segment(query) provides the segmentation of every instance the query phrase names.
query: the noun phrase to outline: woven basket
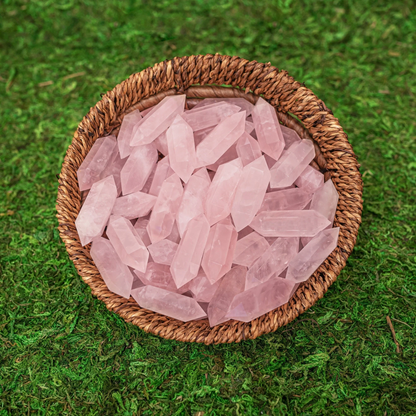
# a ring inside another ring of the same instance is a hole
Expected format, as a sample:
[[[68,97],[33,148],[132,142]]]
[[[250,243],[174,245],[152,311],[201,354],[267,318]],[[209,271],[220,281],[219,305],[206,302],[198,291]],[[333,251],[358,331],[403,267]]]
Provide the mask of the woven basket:
[[[91,287],[92,293],[105,303],[108,309],[117,313],[126,321],[138,326],[145,331],[168,339],[209,344],[229,343],[256,338],[261,335],[272,332],[292,321],[322,297],[340,273],[353,249],[361,220],[362,204],[362,181],[355,155],[345,133],[332,113],[311,91],[288,75],[287,71],[280,71],[271,65],[218,54],[183,57],[159,63],[131,76],[102,97],[82,120],[67,151],[59,178],[57,206],[60,235],[65,244],[70,257],[83,280]],[[143,110],[158,103],[164,96],[186,93],[188,109],[192,107],[198,99],[210,97],[243,97],[254,104],[260,94],[275,107],[281,123],[297,131],[300,137],[314,140],[317,155],[312,165],[325,174],[325,180],[331,178],[339,194],[339,201],[333,226],[340,227],[338,246],[307,282],[302,283],[288,303],[248,323],[232,321],[210,328],[207,319],[185,323],[139,307],[133,299],[125,299],[109,291],[99,273],[90,255],[90,245],[82,247],[74,224],[82,204],[76,172],[96,139],[111,133],[116,135],[125,114],[137,108]]]

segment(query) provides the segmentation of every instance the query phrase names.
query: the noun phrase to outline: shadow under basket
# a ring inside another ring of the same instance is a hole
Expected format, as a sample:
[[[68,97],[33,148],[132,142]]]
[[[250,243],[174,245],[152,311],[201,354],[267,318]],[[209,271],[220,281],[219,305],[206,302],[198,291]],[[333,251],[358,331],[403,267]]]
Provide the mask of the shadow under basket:
[[[275,331],[293,320],[309,308],[322,297],[340,273],[353,249],[361,222],[362,202],[362,181],[356,157],[344,131],[330,110],[310,90],[283,71],[268,64],[217,54],[184,57],[162,62],[133,75],[104,95],[82,120],[67,151],[59,177],[57,207],[60,235],[80,276],[91,288],[92,294],[105,303],[107,308],[121,316],[124,320],[138,326],[145,331],[168,339],[209,344],[229,343],[256,338],[261,335]],[[207,319],[185,323],[142,308],[132,298],[128,300],[109,291],[90,255],[90,244],[82,248],[74,223],[81,208],[81,196],[77,179],[77,170],[97,138],[111,134],[117,134],[124,115],[136,109],[143,110],[160,102],[165,96],[186,93],[188,109],[201,99],[211,97],[242,97],[255,104],[260,95],[276,108],[279,121],[284,125],[295,130],[301,138],[313,139],[317,155],[311,165],[322,172],[327,180],[331,178],[339,194],[339,200],[333,226],[341,228],[337,247],[308,280],[300,285],[288,303],[248,323],[231,320],[210,329]]]

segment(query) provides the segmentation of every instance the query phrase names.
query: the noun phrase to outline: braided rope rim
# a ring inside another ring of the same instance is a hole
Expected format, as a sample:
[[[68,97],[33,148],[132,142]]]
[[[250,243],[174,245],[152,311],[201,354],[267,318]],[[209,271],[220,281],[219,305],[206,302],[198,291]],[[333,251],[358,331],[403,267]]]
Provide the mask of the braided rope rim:
[[[57,206],[58,229],[69,255],[82,279],[91,287],[92,293],[105,303],[107,308],[147,332],[169,339],[187,342],[199,342],[207,344],[231,343],[254,338],[272,332],[292,321],[323,296],[342,270],[355,244],[361,219],[362,205],[362,181],[356,157],[345,133],[337,120],[323,102],[302,84],[296,81],[284,70],[280,71],[271,65],[229,56],[209,54],[176,58],[159,63],[131,76],[104,95],[82,120],[67,151],[59,178]],[[232,321],[210,328],[206,319],[184,323],[139,307],[132,297],[128,300],[116,295],[108,290],[89,254],[90,246],[82,247],[75,227],[75,220],[81,207],[81,199],[76,172],[96,139],[110,133],[119,126],[125,113],[134,108],[144,109],[158,102],[164,95],[185,92],[187,97],[228,96],[244,96],[253,102],[260,94],[275,107],[282,123],[296,129],[304,137],[312,137],[319,152],[315,161],[320,169],[330,175],[339,194],[339,199],[334,225],[340,227],[338,246],[318,269],[309,280],[301,284],[294,295],[288,303],[248,323]],[[204,87],[196,89],[193,85],[227,85],[235,88]],[[305,128],[288,114],[290,112],[301,120]]]

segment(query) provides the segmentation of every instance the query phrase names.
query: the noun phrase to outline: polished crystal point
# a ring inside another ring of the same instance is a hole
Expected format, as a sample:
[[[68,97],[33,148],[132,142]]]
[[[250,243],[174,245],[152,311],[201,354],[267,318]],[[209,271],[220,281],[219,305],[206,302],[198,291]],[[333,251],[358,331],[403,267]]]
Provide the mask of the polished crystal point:
[[[282,131],[277,117],[275,108],[262,98],[260,97],[254,107],[252,114],[254,124],[257,138],[262,151],[276,160],[278,160],[284,148],[285,144]]]
[[[299,210],[293,211],[282,210],[278,211],[263,211],[258,214],[251,223],[250,226],[252,228],[260,234],[266,237],[312,237],[327,227],[331,223],[325,217],[316,211],[310,210]]]
[[[285,144],[284,149],[286,150],[293,144],[297,142],[300,142],[301,140],[298,134],[292,129],[282,125],[280,125],[282,131]]]
[[[130,155],[132,148],[130,145],[131,138],[134,127],[139,123],[142,118],[142,115],[139,110],[135,110],[130,113],[125,115],[121,124],[119,133],[117,139],[118,147],[120,154],[121,158],[123,159]]]
[[[240,107],[241,110],[246,111],[248,117],[250,115],[254,107],[249,101],[243,98],[223,98],[219,97],[217,98],[206,98],[202,100],[196,105],[194,106],[192,110],[211,105],[215,103],[224,103],[234,105]]]
[[[151,243],[150,238],[147,232],[147,226],[150,220],[146,219],[140,218],[135,222],[134,227],[135,229],[139,235],[146,247],[150,245]]]
[[[173,225],[171,233],[165,238],[175,243],[179,243],[180,239],[181,239],[177,225],[175,220]]]
[[[133,132],[130,144],[132,146],[146,145],[152,142],[167,129],[178,114],[183,114],[186,95],[174,95],[172,96],[167,96],[148,113],[136,126]]]
[[[165,180],[162,185],[154,207],[152,211],[147,229],[150,238],[153,244],[169,236],[172,231],[176,216],[181,202],[183,191],[182,183],[176,174],[173,174]]]
[[[153,207],[156,201],[156,197],[139,191],[128,195],[117,198],[113,207],[112,214],[117,216],[121,216],[130,219],[134,219],[148,215]]]
[[[128,158],[121,159],[120,155],[117,151],[113,158],[100,175],[100,180],[112,175],[114,179],[117,189],[117,196],[121,195],[122,191],[121,182],[121,171],[125,164]]]
[[[154,244],[148,245],[148,250],[151,255],[154,262],[161,264],[170,266],[178,247],[178,244],[171,241],[167,239],[164,239]]]
[[[233,263],[244,266],[249,267],[269,248],[269,244],[265,238],[255,232],[250,232],[250,233],[237,241],[234,253]]]
[[[105,283],[109,290],[116,294],[129,300],[133,281],[133,275],[128,268],[120,259],[110,241],[102,237],[97,237],[93,240],[90,252],[92,258]]]
[[[236,147],[236,151],[242,162],[243,166],[245,166],[250,163],[262,156],[262,152],[258,143],[251,135],[245,132],[240,138],[237,142]]]
[[[162,155],[167,156],[169,152],[168,150],[167,139],[167,130],[166,130],[156,138],[154,142],[157,149]]]
[[[154,262],[149,262],[147,265],[146,271],[142,272],[138,270],[133,270],[136,275],[145,285],[149,285],[161,288],[170,291],[170,292],[181,293],[177,288],[174,281],[172,276],[168,265],[159,264]]]
[[[213,285],[206,276],[201,268],[198,275],[186,285],[191,292],[193,298],[199,302],[210,302],[216,291],[220,285],[221,279],[217,280]]]
[[[303,190],[308,193],[313,193],[324,184],[324,175],[320,172],[309,165],[308,165],[296,180],[295,185]]]
[[[155,171],[151,185],[149,189],[148,193],[155,196],[158,196],[162,185],[164,181],[174,173],[170,165],[168,156],[167,156],[157,162]]]
[[[251,134],[253,132],[254,128],[254,123],[249,121],[246,118],[245,125],[245,132],[249,134]],[[252,135],[251,137],[253,137]]]
[[[97,139],[78,169],[77,174],[80,192],[82,191],[90,189],[94,183],[100,180],[100,176],[107,166],[118,152],[116,140],[115,136],[109,136]]]
[[[312,197],[312,193],[305,192],[303,189],[297,188],[291,188],[287,189],[270,192],[265,194],[262,204],[258,212],[267,211],[290,210],[302,210],[311,201]]]
[[[289,263],[286,279],[299,283],[308,279],[331,253],[336,248],[340,229],[336,228],[326,229],[318,234],[293,258]]]
[[[115,202],[117,197],[117,188],[112,175],[93,184],[79,213],[75,222],[76,229],[80,238],[81,245],[84,246],[92,241],[94,238],[102,235],[113,208]]]
[[[206,168],[212,171],[217,171],[219,166],[229,162],[238,158],[238,156],[236,148],[237,142],[236,142],[214,163],[206,166]]]
[[[157,150],[153,143],[148,145],[138,146],[133,149],[129,157],[121,171],[121,180],[123,195],[125,195],[142,190],[151,173],[154,169],[157,161]]]
[[[262,203],[270,180],[270,172],[263,156],[262,156],[245,166],[243,169],[242,175],[237,187],[231,211],[231,215],[237,231],[240,231],[251,223]]]

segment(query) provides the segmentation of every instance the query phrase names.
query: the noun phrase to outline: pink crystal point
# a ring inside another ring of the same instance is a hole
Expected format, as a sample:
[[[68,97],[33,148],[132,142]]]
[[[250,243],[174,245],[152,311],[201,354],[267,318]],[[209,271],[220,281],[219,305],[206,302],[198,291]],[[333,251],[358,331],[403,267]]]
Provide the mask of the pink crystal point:
[[[101,173],[104,171],[108,164],[112,161],[118,150],[115,136],[109,136],[97,139],[78,169],[77,174],[80,191],[88,190],[95,182],[99,181]]]
[[[192,292],[193,298],[199,302],[210,302],[220,284],[221,278],[212,285],[201,268],[198,275],[186,285],[188,289]]]
[[[169,157],[167,156],[162,159],[156,164],[156,168],[150,188],[148,193],[155,196],[158,196],[162,185],[164,181],[174,173],[169,163]]]
[[[270,186],[273,188],[280,188],[292,185],[303,171],[315,157],[315,150],[312,141],[308,140],[303,140],[292,145],[270,170],[271,176]]]
[[[215,127],[216,126],[213,126],[208,128],[194,132],[194,136],[195,146],[199,145],[205,138]]]
[[[136,301],[141,307],[173,318],[185,322],[205,318],[206,314],[195,299],[152,286],[146,286],[137,289],[133,289],[131,294]]]
[[[133,280],[133,276],[128,267],[120,260],[110,241],[102,237],[96,237],[93,241],[90,252],[92,258],[103,279],[109,290],[118,295],[128,299],[130,296]]]
[[[295,182],[295,185],[302,189],[308,193],[313,193],[324,184],[324,175],[320,172],[309,165],[308,165],[300,175]]]
[[[208,221],[203,214],[201,214],[190,221],[180,242],[170,268],[171,272],[178,289],[197,276],[205,246],[207,241],[210,229]]]
[[[178,114],[167,131],[167,140],[170,163],[171,167],[184,182],[187,183],[196,167],[196,158],[194,140],[193,131],[189,124]]]
[[[146,270],[149,254],[145,245],[129,220],[123,217],[111,216],[108,223],[107,232],[108,237],[118,255],[123,263],[133,268],[143,272]]]
[[[121,180],[123,195],[125,195],[142,190],[151,173],[155,167],[157,160],[157,151],[153,143],[148,145],[138,146],[134,148],[121,171]]]
[[[147,232],[147,226],[150,220],[146,219],[140,218],[135,222],[134,227],[135,229],[139,235],[146,247],[150,245],[151,243],[150,239]]]
[[[219,167],[208,190],[205,210],[208,221],[212,225],[225,218],[231,213],[231,209],[237,187],[243,172],[243,167],[240,159],[238,158]]]
[[[242,238],[237,241],[234,253],[233,263],[244,266],[249,267],[261,256],[262,256],[269,247],[269,244],[264,237],[255,232],[251,232],[251,233]]]
[[[246,278],[247,268],[242,266],[235,266],[221,279],[219,286],[211,300],[208,307],[208,317],[211,328],[212,327],[229,320],[225,317],[232,301],[236,295],[244,291]]]
[[[80,238],[81,245],[84,246],[91,242],[94,238],[102,235],[110,215],[117,196],[117,188],[112,175],[93,184],[75,222],[76,229]]]
[[[153,207],[156,201],[156,197],[139,191],[128,195],[117,198],[113,207],[112,214],[117,216],[121,216],[130,219],[134,219],[148,215]]]
[[[308,279],[331,253],[336,248],[339,234],[339,227],[336,228],[326,229],[315,236],[289,263],[286,279],[299,283]]]
[[[205,212],[204,211],[208,190],[211,183],[207,170],[205,168],[201,168],[192,175],[184,188],[184,191],[181,203],[177,214],[176,221],[180,236],[182,237],[190,220]]]
[[[154,261],[159,264],[170,266],[178,247],[178,244],[166,239],[158,242],[154,244],[148,245],[148,249]]]
[[[221,121],[196,148],[196,155],[200,166],[209,165],[215,163],[239,138],[244,133],[245,125],[245,119],[246,113],[243,111],[230,116]]]
[[[167,130],[166,130],[156,138],[154,142],[158,151],[162,154],[162,155],[167,156],[169,152],[168,153],[167,137],[166,132],[167,134]]]
[[[171,241],[175,243],[179,243],[179,242],[181,238],[179,234],[179,231],[176,222],[176,220],[172,228],[172,232],[166,237],[166,239]]]
[[[284,148],[285,144],[282,131],[277,117],[275,108],[262,98],[259,98],[253,110],[252,115],[256,133],[259,144],[262,151],[274,159],[278,160]]]
[[[246,119],[245,124],[245,132],[249,134],[253,132],[254,128],[254,123],[251,122]],[[252,135],[251,137],[253,137]]]
[[[170,272],[169,266],[153,262],[149,262],[146,269],[145,273],[135,270],[133,271],[136,275],[145,285],[149,285],[161,288],[167,290],[171,292],[179,293],[172,276]]]
[[[290,146],[296,142],[300,142],[301,140],[298,134],[292,129],[282,125],[280,125],[285,143],[284,149],[287,150]]]
[[[172,231],[176,216],[181,202],[183,191],[182,184],[179,178],[176,174],[173,174],[164,181],[161,188],[152,212],[147,229],[149,236],[153,244],[169,236]]]
[[[226,316],[227,319],[233,319],[244,322],[249,322],[287,303],[291,296],[295,283],[278,277],[273,277],[267,281],[241,293],[235,296],[229,308],[229,310]]]
[[[252,228],[260,234],[266,237],[312,237],[327,227],[330,223],[324,216],[317,212],[312,210],[301,210],[291,211],[282,210],[278,211],[263,211],[258,214],[251,223],[250,226]]]
[[[238,153],[237,155],[236,147],[237,143],[235,143],[214,163],[206,166],[206,168],[212,171],[217,171],[219,166],[223,164],[227,163],[238,158]]]
[[[251,135],[245,132],[240,138],[237,142],[236,151],[242,161],[244,167],[245,166],[250,163],[262,156],[262,152],[258,143]]]
[[[243,111],[245,110],[248,116],[250,115],[254,107],[254,105],[252,104],[247,100],[243,98],[208,98],[201,100],[198,104],[193,107],[192,111],[199,108],[214,104],[215,103],[224,103],[234,105],[239,107]]]
[[[238,232],[250,224],[255,216],[261,205],[265,195],[270,179],[270,172],[264,157],[262,156],[245,166],[240,180],[237,187],[231,211],[232,218]]]
[[[312,193],[305,192],[303,189],[295,188],[290,188],[282,190],[266,193],[261,206],[258,212],[267,211],[290,210],[301,210],[311,201],[312,197]]]
[[[139,110],[134,111],[125,115],[123,119],[117,139],[119,152],[122,160],[123,159],[130,155],[132,149],[130,146],[130,142],[133,130],[136,124],[138,124],[142,118],[142,116]]]
[[[207,242],[205,247],[204,254],[201,265],[205,273],[211,284],[213,284],[228,272],[231,268],[233,257],[238,235],[233,225],[225,219],[212,226],[210,230]]]
[[[214,103],[203,107],[197,108],[194,107],[192,110],[186,111],[183,115],[184,120],[189,124],[193,131],[203,130],[210,127],[214,126],[218,124],[226,118],[240,111],[240,108],[237,106],[222,102]]]
[[[145,145],[151,143],[167,129],[178,114],[183,114],[186,95],[175,95],[173,96],[167,96],[146,115],[136,126],[130,144],[132,146]]]
[[[122,191],[121,182],[121,176],[120,178],[121,171],[125,164],[127,160],[128,159],[121,159],[119,153],[117,153],[114,157],[112,161],[108,164],[101,174],[99,179],[103,179],[109,176],[113,175],[114,180],[116,184],[117,190],[117,195],[121,195]]]
[[[299,237],[293,237],[291,238],[277,238],[270,246],[252,265],[248,270],[246,280],[246,284],[245,288],[246,290],[268,280],[273,276],[277,276],[287,267],[289,262],[295,257],[299,250]]]

